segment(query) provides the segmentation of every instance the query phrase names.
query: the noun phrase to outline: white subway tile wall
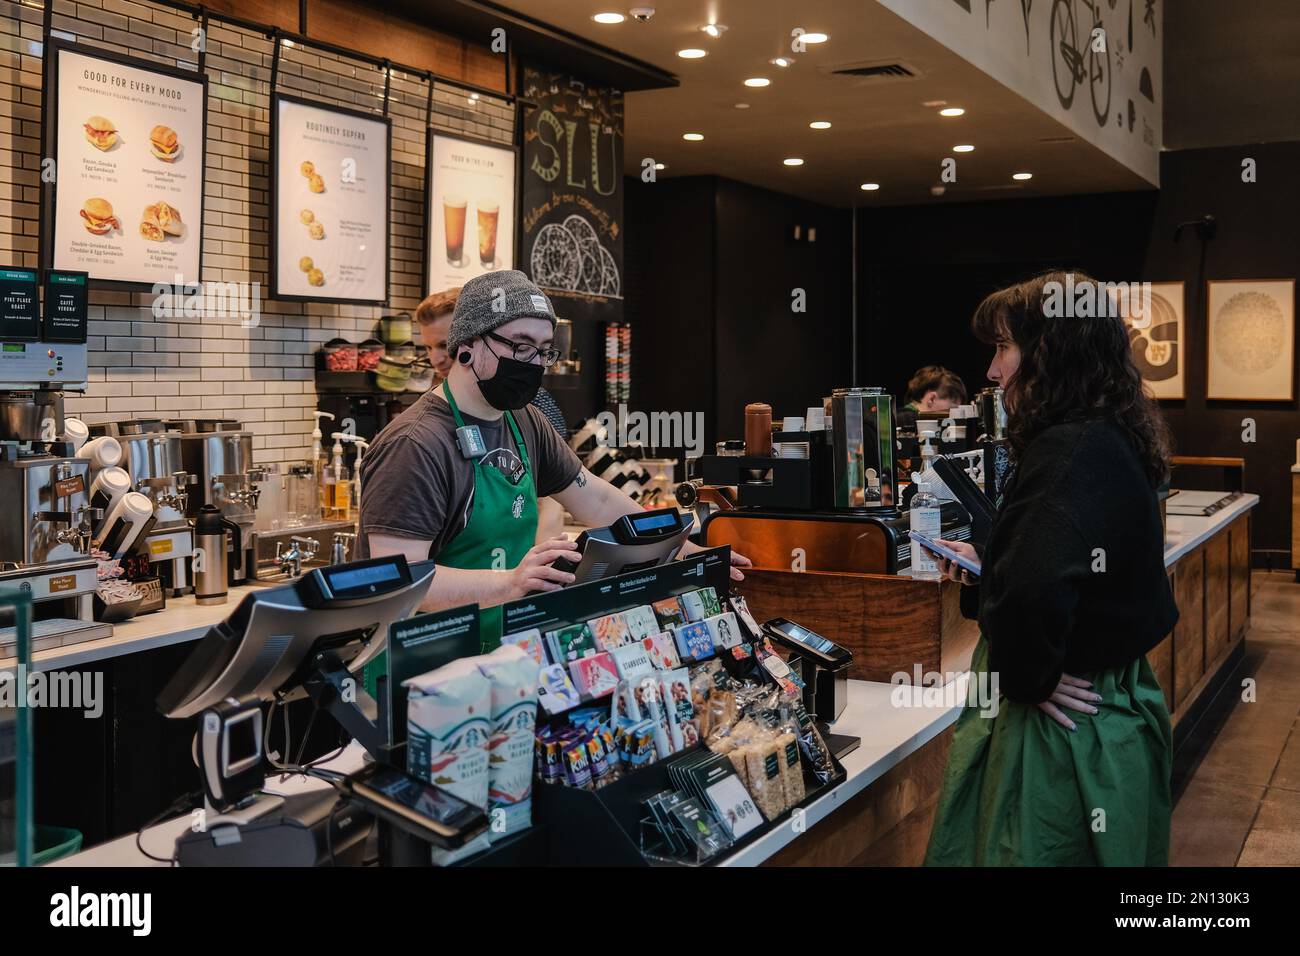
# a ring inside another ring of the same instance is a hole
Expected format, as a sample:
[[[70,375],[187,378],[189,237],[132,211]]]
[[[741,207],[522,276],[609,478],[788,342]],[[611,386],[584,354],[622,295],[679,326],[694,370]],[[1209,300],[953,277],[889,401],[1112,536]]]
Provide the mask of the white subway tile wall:
[[[389,114],[393,121],[389,308],[262,300],[260,324],[243,329],[237,317],[156,321],[150,293],[92,291],[89,312],[89,386],[83,397],[69,393],[64,409],[92,423],[141,416],[172,417],[187,414],[240,419],[254,435],[255,459],[260,463],[296,461],[308,457],[316,395],[313,382],[314,350],[336,335],[358,342],[370,336],[385,310],[413,310],[422,296],[423,233],[427,82],[396,71],[390,85]],[[260,282],[268,290],[270,78],[274,45],[268,37],[212,21],[207,32],[205,69],[209,85],[202,281],[207,282]],[[43,12],[40,2],[0,0],[0,265],[39,267]],[[54,0],[52,27],[56,37],[195,70],[198,57],[190,48],[198,21],[142,0]],[[282,47],[277,88],[318,102],[382,112],[384,79],[381,68],[303,47]],[[506,100],[484,95],[471,102],[466,92],[450,85],[435,83],[432,126],[508,145],[514,138],[514,109]]]

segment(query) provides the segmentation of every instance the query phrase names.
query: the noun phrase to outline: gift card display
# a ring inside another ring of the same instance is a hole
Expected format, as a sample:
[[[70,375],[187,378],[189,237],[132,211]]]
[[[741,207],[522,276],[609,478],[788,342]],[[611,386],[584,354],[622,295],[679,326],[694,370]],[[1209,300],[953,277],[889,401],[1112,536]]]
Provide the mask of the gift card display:
[[[704,621],[680,626],[673,632],[679,654],[683,660],[696,661],[701,660],[712,655],[714,651],[713,640],[708,625]]]

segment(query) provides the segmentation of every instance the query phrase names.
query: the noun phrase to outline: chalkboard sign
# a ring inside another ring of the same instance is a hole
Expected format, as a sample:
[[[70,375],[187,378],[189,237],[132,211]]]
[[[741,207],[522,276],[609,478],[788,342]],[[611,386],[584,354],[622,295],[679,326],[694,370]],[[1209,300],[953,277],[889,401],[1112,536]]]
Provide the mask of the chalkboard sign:
[[[522,170],[520,267],[552,298],[559,317],[613,322],[622,319],[623,239],[623,96],[620,91],[593,87],[563,74],[524,68],[522,98],[532,104],[525,108]]]

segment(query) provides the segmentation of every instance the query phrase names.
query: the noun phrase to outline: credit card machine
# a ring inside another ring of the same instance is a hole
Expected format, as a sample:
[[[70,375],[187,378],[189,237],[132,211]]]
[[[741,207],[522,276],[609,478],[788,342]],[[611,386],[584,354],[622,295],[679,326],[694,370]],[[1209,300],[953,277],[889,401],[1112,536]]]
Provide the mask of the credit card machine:
[[[608,527],[583,531],[576,542],[581,556],[579,560],[557,559],[552,566],[575,575],[575,583],[582,583],[663,564],[676,558],[691,531],[693,518],[672,507],[624,515]]]
[[[848,682],[848,670],[853,658],[851,651],[814,632],[785,618],[774,618],[761,625],[765,634],[802,660],[802,674],[804,681],[804,704],[807,710],[821,721],[831,723],[838,719],[847,704]]]

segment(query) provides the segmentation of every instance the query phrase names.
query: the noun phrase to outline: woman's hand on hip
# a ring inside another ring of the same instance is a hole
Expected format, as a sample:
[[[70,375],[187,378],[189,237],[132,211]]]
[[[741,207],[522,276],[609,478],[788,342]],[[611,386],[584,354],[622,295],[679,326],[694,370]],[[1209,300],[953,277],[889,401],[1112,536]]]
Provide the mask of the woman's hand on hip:
[[[1094,715],[1098,713],[1098,708],[1094,704],[1101,702],[1103,698],[1091,690],[1092,683],[1062,673],[1060,681],[1049,699],[1038,704],[1039,709],[1070,731],[1074,731],[1078,728],[1061,709],[1062,707],[1079,712]]]

